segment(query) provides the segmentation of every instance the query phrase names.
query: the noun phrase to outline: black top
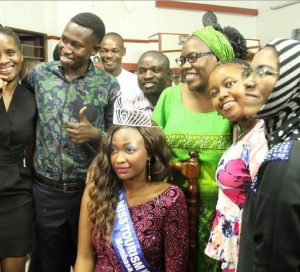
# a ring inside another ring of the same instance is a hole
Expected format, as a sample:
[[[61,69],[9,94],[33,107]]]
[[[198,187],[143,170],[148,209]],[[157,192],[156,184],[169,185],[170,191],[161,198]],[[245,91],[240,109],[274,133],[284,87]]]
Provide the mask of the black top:
[[[34,129],[36,113],[36,104],[34,94],[29,91],[24,85],[20,84],[17,87],[13,95],[8,111],[6,111],[2,97],[0,100],[0,197],[4,197],[14,195],[22,195],[25,202],[30,201],[31,199],[31,175],[28,169],[24,167],[25,146],[31,141],[34,134]],[[22,201],[18,204],[22,205]]]
[[[294,141],[292,142],[286,142],[275,145],[268,153],[267,158],[260,168],[253,190],[249,192],[248,198],[243,212],[240,249],[238,268],[238,272],[300,272],[300,142]]]

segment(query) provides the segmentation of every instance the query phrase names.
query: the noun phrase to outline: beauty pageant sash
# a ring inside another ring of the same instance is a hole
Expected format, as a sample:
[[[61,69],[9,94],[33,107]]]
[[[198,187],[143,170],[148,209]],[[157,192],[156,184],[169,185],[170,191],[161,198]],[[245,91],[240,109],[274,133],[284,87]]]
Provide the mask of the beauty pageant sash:
[[[122,189],[119,196],[119,200],[117,204],[114,225],[114,230],[112,236],[112,240],[113,246],[121,268],[122,272],[155,272],[145,258],[143,254],[133,226],[128,207],[125,194]]]

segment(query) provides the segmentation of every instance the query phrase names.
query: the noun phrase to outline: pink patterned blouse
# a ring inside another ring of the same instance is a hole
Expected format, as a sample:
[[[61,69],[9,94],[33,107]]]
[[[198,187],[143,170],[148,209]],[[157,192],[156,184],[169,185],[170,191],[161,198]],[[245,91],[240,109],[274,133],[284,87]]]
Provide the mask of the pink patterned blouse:
[[[144,256],[155,271],[160,272],[164,271],[169,272],[182,272],[186,271],[188,255],[188,219],[186,202],[184,194],[179,187],[172,185],[154,199],[143,204],[128,208],[129,209],[134,228]],[[98,239],[94,230],[92,240],[97,256],[97,260],[94,272],[117,272],[121,271],[119,263],[112,246],[105,238],[103,232]]]
[[[267,142],[265,138],[263,121],[259,121],[252,130],[247,133],[244,137],[234,144],[231,145],[228,150],[224,153],[219,162],[216,173],[216,177],[219,187],[219,192],[215,218],[212,227],[208,243],[205,252],[210,257],[221,261],[221,267],[223,272],[235,272],[236,270],[238,257],[242,210],[246,200],[247,194],[257,173],[258,169],[264,158],[267,152]]]

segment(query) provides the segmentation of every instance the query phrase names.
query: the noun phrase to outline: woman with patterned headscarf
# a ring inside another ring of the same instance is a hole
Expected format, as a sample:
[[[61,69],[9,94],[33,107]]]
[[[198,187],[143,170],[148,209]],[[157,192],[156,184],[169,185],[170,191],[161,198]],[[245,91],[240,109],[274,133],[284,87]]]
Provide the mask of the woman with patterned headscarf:
[[[270,149],[259,171],[253,187],[249,194],[243,214],[243,225],[241,234],[240,255],[238,265],[238,272],[262,271],[266,272],[299,271],[300,265],[300,177],[299,173],[300,165],[300,41],[275,38],[256,54],[251,64],[251,70],[244,74],[246,91],[244,106],[246,114],[252,118],[264,119],[266,127],[266,136]]]
[[[208,80],[211,73],[214,69],[219,61],[223,62],[233,60],[234,58],[234,52],[230,43],[224,35],[216,30],[212,27],[208,26],[193,33],[184,44],[181,51],[181,56],[176,61],[185,77],[185,83],[180,85],[172,86],[164,90],[159,99],[155,108],[152,118],[158,125],[162,127],[167,137],[168,143],[172,149],[174,162],[187,160],[189,157],[188,153],[191,149],[197,151],[201,166],[200,175],[198,179],[198,184],[201,200],[199,218],[199,228],[198,232],[199,242],[198,271],[219,271],[220,265],[218,262],[204,255],[204,251],[208,238],[215,210],[218,192],[218,187],[215,181],[215,175],[216,167],[221,155],[231,143],[232,135],[232,128],[231,123],[217,114],[212,105],[208,88]],[[175,183],[186,186],[185,182],[179,177],[175,177]]]

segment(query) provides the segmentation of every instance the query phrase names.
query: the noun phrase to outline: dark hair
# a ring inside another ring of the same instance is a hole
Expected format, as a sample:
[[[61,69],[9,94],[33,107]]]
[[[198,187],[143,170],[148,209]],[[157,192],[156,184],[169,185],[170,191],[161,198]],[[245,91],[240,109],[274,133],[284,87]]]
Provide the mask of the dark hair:
[[[104,38],[107,37],[113,37],[120,41],[121,45],[121,46],[124,50],[125,46],[124,48],[124,41],[123,37],[119,34],[115,32],[109,32],[105,34]]]
[[[112,36],[117,37],[123,41],[124,41],[123,37],[118,33],[114,32],[109,32],[104,35],[106,36]]]
[[[79,25],[92,30],[98,44],[101,43],[102,40],[105,34],[105,26],[101,18],[96,15],[92,13],[86,12],[82,13],[80,13],[74,16],[70,21],[75,23]]]
[[[9,36],[13,38],[17,46],[20,51],[22,50],[22,47],[21,42],[18,35],[10,28],[9,27],[0,25],[0,33],[1,33],[5,35]]]
[[[129,127],[137,129],[144,139],[145,147],[150,158],[151,166],[150,172],[152,180],[157,181],[162,181],[170,172],[170,164],[171,152],[167,144],[163,131],[157,127],[143,127],[121,126],[112,126],[108,132],[108,137],[102,136],[100,143],[100,151],[93,161],[90,167],[87,182],[90,187],[89,192],[90,200],[88,204],[89,218],[91,222],[91,227],[97,229],[99,235],[105,226],[106,230],[106,235],[109,240],[112,231],[115,214],[115,210],[117,203],[119,190],[121,187],[121,182],[113,172],[109,161],[111,140],[115,132],[123,128]]]
[[[238,30],[233,27],[228,26],[223,28],[223,34],[225,34],[234,50],[235,58],[243,60],[246,60],[247,58],[247,46],[246,41],[244,37]]]
[[[215,70],[221,66],[229,64],[237,64],[242,68],[240,69],[246,70],[250,68],[250,63],[245,60],[235,58],[234,60],[222,62],[219,62],[216,66],[214,70]]]
[[[138,61],[138,62],[143,58],[148,55],[153,55],[158,56],[158,57],[163,59],[167,69],[170,69],[170,61],[168,57],[163,53],[155,50],[150,50],[145,52],[140,56],[140,57]]]

